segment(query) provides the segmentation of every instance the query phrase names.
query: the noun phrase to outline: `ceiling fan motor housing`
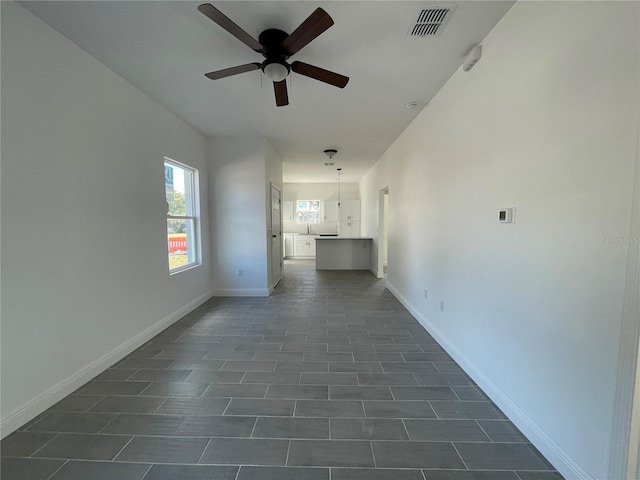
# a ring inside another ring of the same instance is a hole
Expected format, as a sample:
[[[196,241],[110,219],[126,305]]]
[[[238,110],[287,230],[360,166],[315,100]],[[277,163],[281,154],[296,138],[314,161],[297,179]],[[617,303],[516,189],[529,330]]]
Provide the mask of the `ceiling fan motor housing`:
[[[264,48],[263,55],[265,58],[261,65],[261,69],[266,76],[274,82],[278,82],[283,80],[290,74],[290,66],[286,60],[289,56],[284,51],[281,46],[283,40],[289,37],[287,33],[278,29],[269,29],[262,32],[259,36],[259,42]]]
[[[277,29],[268,29],[260,33],[258,42],[263,46],[265,50],[263,54],[267,59],[272,58],[284,59],[285,60],[289,57],[282,47],[282,43],[289,35],[284,31]]]

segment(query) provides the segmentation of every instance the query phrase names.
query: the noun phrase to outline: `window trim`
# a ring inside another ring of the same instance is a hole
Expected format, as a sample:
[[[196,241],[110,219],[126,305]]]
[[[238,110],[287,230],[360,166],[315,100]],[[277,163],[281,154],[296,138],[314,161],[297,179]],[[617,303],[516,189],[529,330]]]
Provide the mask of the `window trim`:
[[[318,224],[322,223],[322,209],[323,203],[321,200],[297,199],[294,204],[294,211],[293,213],[295,217],[295,222],[298,224]],[[298,214],[298,202],[318,202],[318,222],[300,222]]]
[[[171,269],[169,263],[168,252],[166,257],[170,275],[174,275],[202,265],[201,256],[201,239],[200,216],[199,173],[198,169],[165,156],[163,166],[167,165],[179,168],[190,173],[190,180],[187,184],[185,180],[185,215],[172,215],[166,214],[166,220],[186,220],[192,222],[193,234],[189,247],[193,249],[193,261],[175,268]],[[168,243],[168,227],[165,223],[165,233]],[[186,214],[188,211],[190,215]]]

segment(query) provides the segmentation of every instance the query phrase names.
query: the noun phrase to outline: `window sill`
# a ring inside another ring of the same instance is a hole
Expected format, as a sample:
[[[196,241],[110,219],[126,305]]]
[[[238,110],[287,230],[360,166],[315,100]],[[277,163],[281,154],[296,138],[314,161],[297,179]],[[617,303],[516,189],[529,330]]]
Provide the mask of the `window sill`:
[[[202,264],[200,263],[193,263],[191,264],[185,265],[174,269],[169,272],[171,276],[193,269],[200,266]]]

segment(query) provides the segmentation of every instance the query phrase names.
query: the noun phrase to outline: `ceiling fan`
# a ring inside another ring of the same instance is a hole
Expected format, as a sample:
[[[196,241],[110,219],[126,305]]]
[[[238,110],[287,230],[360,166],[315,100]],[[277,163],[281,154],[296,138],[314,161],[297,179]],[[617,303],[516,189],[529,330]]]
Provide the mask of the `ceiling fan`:
[[[228,32],[265,58],[262,63],[250,63],[207,73],[205,75],[208,79],[215,80],[242,73],[260,69],[273,82],[277,107],[288,105],[288,95],[286,83],[286,78],[291,71],[341,88],[345,87],[349,81],[348,77],[305,63],[297,61],[288,64],[288,59],[334,24],[333,20],[322,8],[318,8],[290,34],[277,29],[268,29],[259,34],[258,42],[250,35],[211,4],[204,3],[198,6],[198,10]]]

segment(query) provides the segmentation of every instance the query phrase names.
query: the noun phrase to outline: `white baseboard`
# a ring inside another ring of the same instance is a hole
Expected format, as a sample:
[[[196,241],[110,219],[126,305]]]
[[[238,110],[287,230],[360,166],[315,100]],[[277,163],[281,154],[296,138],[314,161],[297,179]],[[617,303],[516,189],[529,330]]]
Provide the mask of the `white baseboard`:
[[[430,322],[387,280],[386,286],[391,292],[402,304],[435,339],[504,413],[559,472],[568,480],[572,479],[581,480],[597,480],[586,471],[573,458],[548,436],[493,382],[485,375]]]
[[[268,297],[270,293],[268,288],[262,289],[217,289],[213,291],[213,296],[220,297]]]
[[[108,353],[77,371],[69,377],[36,397],[31,399],[10,413],[0,421],[0,439],[5,437],[25,424],[47,409],[73,392],[99,374],[122,359],[178,320],[204,303],[214,295],[212,290],[198,297],[181,308],[125,342]]]

